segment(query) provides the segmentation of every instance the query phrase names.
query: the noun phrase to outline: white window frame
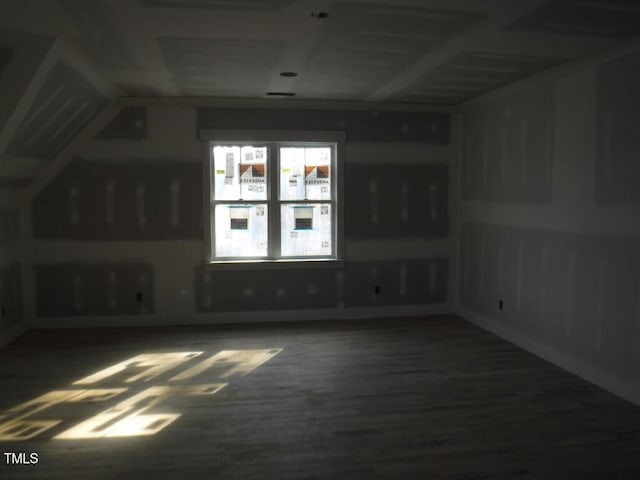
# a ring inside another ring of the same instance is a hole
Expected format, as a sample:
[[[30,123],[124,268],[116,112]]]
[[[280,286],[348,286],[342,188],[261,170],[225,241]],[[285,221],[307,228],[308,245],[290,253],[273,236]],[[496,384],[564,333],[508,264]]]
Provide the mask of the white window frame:
[[[342,265],[344,250],[344,207],[343,202],[344,180],[344,150],[345,136],[344,132],[334,131],[248,130],[215,130],[200,130],[200,137],[203,147],[203,174],[204,254],[205,262],[213,266],[231,266],[236,269],[239,265],[268,267],[281,264],[307,266],[311,263],[319,266]],[[213,147],[218,145],[247,145],[267,147],[267,200],[237,201],[215,200],[213,175]],[[225,204],[234,203],[243,204],[264,203],[268,205],[269,244],[267,257],[235,257],[215,258],[215,227],[213,219],[215,205],[220,203]],[[314,146],[331,146],[332,161],[330,174],[332,193],[330,201],[312,200],[279,200],[280,162],[279,149],[289,147],[312,147]],[[287,203],[329,203],[332,208],[332,254],[327,256],[280,257],[280,240],[281,224],[280,213],[281,205]]]

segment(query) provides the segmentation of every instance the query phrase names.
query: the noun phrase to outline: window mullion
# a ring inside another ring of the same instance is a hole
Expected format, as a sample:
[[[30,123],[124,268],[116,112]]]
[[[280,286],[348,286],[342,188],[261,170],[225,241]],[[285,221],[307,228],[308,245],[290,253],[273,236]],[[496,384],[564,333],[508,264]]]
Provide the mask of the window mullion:
[[[281,221],[279,195],[280,162],[279,153],[279,145],[274,143],[270,145],[269,156],[269,172],[270,176],[268,178],[270,189],[269,201],[270,209],[269,217],[270,243],[269,251],[271,259],[281,259],[281,253],[280,235],[281,229],[280,223]]]

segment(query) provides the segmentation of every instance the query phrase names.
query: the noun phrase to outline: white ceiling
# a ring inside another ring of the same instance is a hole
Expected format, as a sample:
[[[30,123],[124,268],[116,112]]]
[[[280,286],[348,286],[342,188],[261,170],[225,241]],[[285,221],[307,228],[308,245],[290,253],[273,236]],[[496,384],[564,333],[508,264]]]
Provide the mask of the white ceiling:
[[[588,57],[640,33],[640,3],[636,0],[405,0],[397,1],[275,0],[1,0],[0,5],[0,30],[56,36],[125,96],[161,96],[263,97],[270,91],[295,93],[298,98],[455,104],[566,61]],[[286,78],[279,75],[284,71],[298,72],[298,77]],[[316,18],[319,12],[328,12],[328,19]]]

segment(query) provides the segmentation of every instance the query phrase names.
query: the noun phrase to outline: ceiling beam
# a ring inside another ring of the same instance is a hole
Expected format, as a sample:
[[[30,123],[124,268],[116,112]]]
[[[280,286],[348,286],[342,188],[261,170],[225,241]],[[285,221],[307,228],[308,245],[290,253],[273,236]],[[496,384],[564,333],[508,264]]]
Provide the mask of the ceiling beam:
[[[484,45],[494,40],[495,36],[518,19],[527,15],[539,8],[555,0],[532,0],[528,2],[518,2],[511,0],[505,0],[502,8],[495,9],[491,15],[477,25],[466,32],[451,39],[425,55],[406,69],[400,72],[391,80],[374,91],[366,100],[371,101],[383,101],[396,95],[415,83],[427,73],[458,53],[469,51],[482,50]]]

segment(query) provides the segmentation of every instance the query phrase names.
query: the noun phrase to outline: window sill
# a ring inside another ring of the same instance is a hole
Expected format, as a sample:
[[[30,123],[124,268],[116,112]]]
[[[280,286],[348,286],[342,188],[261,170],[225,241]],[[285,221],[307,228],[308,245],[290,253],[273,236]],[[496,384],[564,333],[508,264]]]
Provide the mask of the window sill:
[[[205,267],[209,270],[252,270],[275,269],[306,269],[329,268],[340,269],[344,267],[344,261],[337,259],[313,259],[307,260],[293,259],[291,260],[258,260],[236,261],[219,261],[205,262]]]

